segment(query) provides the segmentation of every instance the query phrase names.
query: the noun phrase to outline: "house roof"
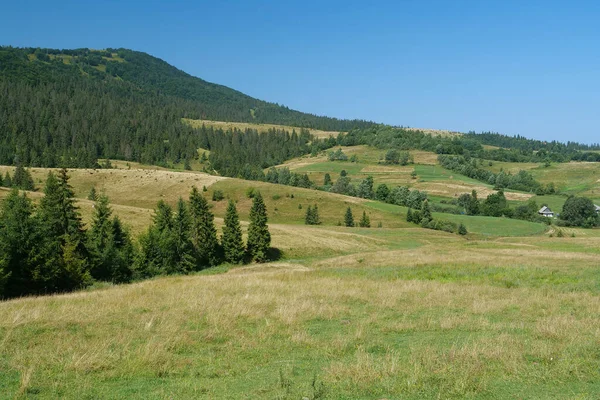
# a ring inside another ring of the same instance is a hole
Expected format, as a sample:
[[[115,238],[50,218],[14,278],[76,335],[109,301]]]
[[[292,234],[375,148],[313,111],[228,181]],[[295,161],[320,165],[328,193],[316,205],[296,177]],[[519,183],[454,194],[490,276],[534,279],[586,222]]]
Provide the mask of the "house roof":
[[[599,206],[595,204],[594,203],[595,209],[596,211],[600,211],[600,206]]]
[[[544,206],[537,212],[541,214],[548,213],[553,213],[553,212],[549,207],[545,206]]]

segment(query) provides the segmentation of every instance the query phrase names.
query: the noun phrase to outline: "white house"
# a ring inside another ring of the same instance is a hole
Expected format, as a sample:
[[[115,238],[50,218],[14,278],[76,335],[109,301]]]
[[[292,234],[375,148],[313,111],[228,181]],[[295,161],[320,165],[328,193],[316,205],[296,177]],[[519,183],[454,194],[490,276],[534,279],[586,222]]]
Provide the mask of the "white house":
[[[549,207],[545,206],[543,206],[537,213],[545,217],[554,217],[554,213]]]
[[[600,206],[594,204],[595,209],[596,213],[600,214]]]

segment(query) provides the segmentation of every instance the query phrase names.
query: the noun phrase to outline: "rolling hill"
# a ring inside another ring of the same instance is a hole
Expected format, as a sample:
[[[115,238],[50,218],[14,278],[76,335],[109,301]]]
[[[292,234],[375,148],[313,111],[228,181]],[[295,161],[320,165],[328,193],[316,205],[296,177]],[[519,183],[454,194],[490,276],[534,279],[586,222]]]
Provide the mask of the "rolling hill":
[[[386,398],[595,398],[600,391],[598,311],[600,307],[600,229],[565,226],[537,215],[538,204],[547,203],[558,212],[571,194],[600,200],[597,145],[550,143],[488,133],[481,135],[385,126],[363,121],[347,121],[301,113],[191,76],[148,54],[123,49],[89,50],[18,49],[1,47],[0,58],[0,186],[24,164],[36,190],[22,191],[0,188],[0,288],[29,279],[33,288],[65,271],[89,271],[92,278],[75,285],[28,292],[31,296],[0,300],[0,398],[24,399],[169,398],[381,399]],[[211,221],[219,239],[226,223],[229,199],[237,208],[244,243],[248,240],[257,191],[267,210],[273,259],[264,263],[204,263],[192,247],[192,236],[207,237],[205,230],[190,227],[192,202],[184,203],[194,187],[207,206],[201,217]],[[100,258],[118,266],[127,260],[128,281],[96,274]],[[48,172],[59,173],[58,166],[68,166],[70,178],[45,196]],[[113,216],[119,217],[118,232],[99,199],[90,200],[90,191],[109,196]],[[165,254],[190,269],[147,267]],[[370,218],[370,225],[345,225],[346,210]],[[307,208],[318,207],[320,224],[306,225]],[[408,215],[428,212],[432,220],[407,222]],[[446,221],[455,228],[445,232],[429,222]],[[44,201],[58,193],[73,194],[51,204]],[[123,247],[127,230],[131,233],[132,247]]]

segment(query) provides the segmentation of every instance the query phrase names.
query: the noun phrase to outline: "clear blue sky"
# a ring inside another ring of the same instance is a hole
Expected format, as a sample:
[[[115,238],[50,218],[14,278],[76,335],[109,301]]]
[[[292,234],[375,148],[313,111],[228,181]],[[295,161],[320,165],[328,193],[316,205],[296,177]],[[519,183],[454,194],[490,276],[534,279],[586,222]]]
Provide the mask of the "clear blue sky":
[[[360,118],[397,125],[465,131],[489,130],[550,140],[600,142],[600,2],[596,1],[363,1],[141,1],[4,1],[1,8],[0,45],[60,48],[89,47],[93,48],[122,47],[148,52],[195,76],[231,87],[258,98],[282,104],[302,111],[343,118]]]

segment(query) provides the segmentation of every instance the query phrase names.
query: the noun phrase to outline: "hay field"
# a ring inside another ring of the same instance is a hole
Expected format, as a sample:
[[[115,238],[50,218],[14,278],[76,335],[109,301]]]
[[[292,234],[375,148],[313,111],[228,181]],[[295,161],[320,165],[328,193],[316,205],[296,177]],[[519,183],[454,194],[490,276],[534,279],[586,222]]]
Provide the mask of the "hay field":
[[[231,122],[204,120],[193,120],[184,118],[183,121],[193,127],[199,128],[203,125],[217,129],[228,130],[238,129],[243,131],[247,129],[253,129],[262,132],[266,132],[271,129],[291,131],[295,129],[298,134],[302,128],[290,126],[271,124],[257,124],[253,123]],[[341,132],[333,131],[328,131],[306,128],[313,135],[319,138],[328,138],[331,136],[336,137]]]

